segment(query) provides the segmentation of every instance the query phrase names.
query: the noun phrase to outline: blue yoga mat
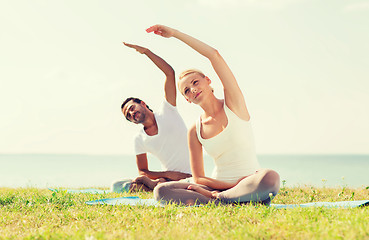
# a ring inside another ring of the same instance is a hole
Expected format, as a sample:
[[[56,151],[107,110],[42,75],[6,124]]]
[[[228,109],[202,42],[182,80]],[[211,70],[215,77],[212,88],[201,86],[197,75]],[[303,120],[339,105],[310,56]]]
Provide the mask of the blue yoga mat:
[[[77,193],[81,193],[98,194],[102,194],[111,193],[111,190],[91,189],[93,188],[87,189],[82,189],[78,190],[72,189],[64,189],[66,190],[61,189],[57,189],[49,188],[49,190],[56,192],[58,192],[65,191],[65,192],[74,194]]]
[[[316,207],[335,208],[352,208],[364,206],[369,206],[369,200],[359,200],[357,201],[349,201],[329,202],[316,202],[300,204],[271,204],[271,207],[274,207],[278,209],[284,209],[302,207],[302,208],[311,207]]]
[[[269,206],[279,209],[287,209],[300,207],[304,208],[309,207],[315,207],[338,208],[351,208],[363,206],[369,206],[369,200],[363,200],[359,201],[352,201],[330,202],[317,202],[301,204],[272,204]],[[91,205],[103,204],[110,205],[121,205],[144,206],[165,206],[157,201],[153,199],[142,199],[138,197],[122,197],[120,198],[110,198],[91,201],[86,202],[86,204]]]
[[[138,197],[134,196],[130,197],[112,198],[111,198],[95,200],[86,202],[86,204],[91,205],[100,205],[98,204],[105,205],[122,205],[141,206],[162,206],[164,205],[154,199],[142,199]]]

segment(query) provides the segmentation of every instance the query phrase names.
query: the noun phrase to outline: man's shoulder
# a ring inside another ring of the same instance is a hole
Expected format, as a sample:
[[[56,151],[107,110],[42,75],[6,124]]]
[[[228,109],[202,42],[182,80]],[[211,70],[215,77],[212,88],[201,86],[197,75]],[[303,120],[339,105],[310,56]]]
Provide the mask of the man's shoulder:
[[[168,100],[164,99],[163,100],[159,109],[156,113],[159,115],[160,115],[171,112],[177,112],[177,107],[172,105],[168,102],[166,101]]]
[[[142,130],[141,130],[137,132],[133,137],[134,142],[142,141],[144,136],[142,132]]]
[[[134,139],[134,147],[136,155],[146,153],[146,149],[145,144],[144,137],[140,132],[136,134],[133,139]]]

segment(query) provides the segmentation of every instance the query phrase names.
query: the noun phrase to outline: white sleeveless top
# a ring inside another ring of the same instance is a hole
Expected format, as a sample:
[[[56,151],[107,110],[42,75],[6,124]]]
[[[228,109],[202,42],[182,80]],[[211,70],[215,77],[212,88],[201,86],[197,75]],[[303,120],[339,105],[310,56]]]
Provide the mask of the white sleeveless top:
[[[198,139],[208,154],[214,159],[215,167],[213,171],[212,178],[222,181],[234,183],[238,181],[241,178],[255,173],[260,167],[256,155],[252,130],[250,121],[246,121],[241,119],[227,107],[224,102],[224,110],[229,122],[224,130],[217,135],[209,139],[203,139],[200,132],[201,126],[201,118],[196,123],[196,130]]]

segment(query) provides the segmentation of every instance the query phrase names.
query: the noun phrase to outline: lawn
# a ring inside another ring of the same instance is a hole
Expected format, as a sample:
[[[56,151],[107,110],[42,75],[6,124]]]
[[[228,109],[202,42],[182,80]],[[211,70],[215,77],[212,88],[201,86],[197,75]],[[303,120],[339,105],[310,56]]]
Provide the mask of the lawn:
[[[64,192],[54,193],[47,189],[25,188],[0,188],[0,239],[157,239],[302,239],[369,239],[369,207],[353,208],[349,209],[341,208],[330,209],[326,208],[310,208],[276,209],[272,207],[244,205],[240,206],[218,206],[210,205],[202,207],[181,207],[174,205],[169,205],[165,207],[86,205],[86,201],[104,198],[128,196],[136,195],[142,198],[151,198],[153,193],[120,194],[110,193],[101,195],[87,194],[68,194]],[[321,201],[340,201],[369,199],[369,187],[351,189],[346,187],[334,188],[318,188],[310,186],[290,187],[283,186],[273,203],[303,203]]]

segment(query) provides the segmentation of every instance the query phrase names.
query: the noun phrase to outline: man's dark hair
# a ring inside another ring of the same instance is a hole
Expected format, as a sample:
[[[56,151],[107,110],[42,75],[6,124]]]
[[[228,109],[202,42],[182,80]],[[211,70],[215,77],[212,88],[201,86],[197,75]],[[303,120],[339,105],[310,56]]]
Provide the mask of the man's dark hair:
[[[138,98],[131,97],[127,98],[122,104],[121,107],[122,110],[126,104],[130,101],[132,100],[133,101],[139,104],[143,101],[142,100]],[[146,107],[152,112],[153,112],[147,104],[146,103]],[[129,122],[130,120],[126,118]]]

